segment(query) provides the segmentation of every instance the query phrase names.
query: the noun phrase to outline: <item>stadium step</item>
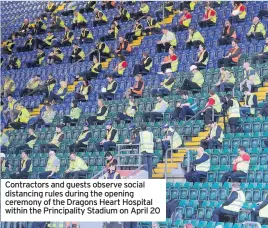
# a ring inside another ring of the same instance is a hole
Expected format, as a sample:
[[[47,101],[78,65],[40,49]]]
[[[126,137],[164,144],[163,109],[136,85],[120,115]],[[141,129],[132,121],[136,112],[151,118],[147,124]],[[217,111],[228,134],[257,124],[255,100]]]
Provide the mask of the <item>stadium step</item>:
[[[178,167],[178,163],[167,163],[167,167],[170,168],[177,168]],[[164,168],[165,167],[165,163],[158,163],[157,166],[157,168]]]
[[[153,179],[163,179],[164,178],[164,174],[162,173],[153,173],[152,176]]]
[[[175,162],[182,162],[183,161],[183,157],[176,157],[178,158],[175,157],[171,158],[173,159],[169,158],[167,160],[168,163]],[[173,155],[174,157],[174,154]],[[165,162],[165,159],[164,160]]]
[[[157,173],[165,173],[165,168],[156,168],[153,170]],[[171,173],[171,170],[173,169],[169,168],[167,169],[167,173]]]
[[[31,118],[32,117],[39,115],[40,115],[41,110],[44,105],[42,104],[40,104],[39,107],[33,109],[31,113],[30,111]]]
[[[265,92],[255,92],[256,95],[258,99],[258,101],[262,101],[266,99],[266,95],[267,91],[263,91]],[[261,87],[264,88],[266,87]]]
[[[161,25],[167,24],[171,24],[174,16],[176,15],[173,14],[171,15],[163,20],[163,21],[158,24],[162,24]]]
[[[103,69],[104,68],[108,68],[110,61],[114,58],[107,58],[106,61],[101,63]]]

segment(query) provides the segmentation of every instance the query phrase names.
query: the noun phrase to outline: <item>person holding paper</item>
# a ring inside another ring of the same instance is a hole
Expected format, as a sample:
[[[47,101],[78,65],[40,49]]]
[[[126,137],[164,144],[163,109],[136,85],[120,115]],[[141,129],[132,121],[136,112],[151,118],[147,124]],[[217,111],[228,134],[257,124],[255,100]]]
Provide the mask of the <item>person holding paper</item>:
[[[68,179],[79,179],[86,178],[88,167],[84,160],[76,155],[73,151],[71,154],[70,152],[70,163],[69,167],[65,172],[65,178]]]

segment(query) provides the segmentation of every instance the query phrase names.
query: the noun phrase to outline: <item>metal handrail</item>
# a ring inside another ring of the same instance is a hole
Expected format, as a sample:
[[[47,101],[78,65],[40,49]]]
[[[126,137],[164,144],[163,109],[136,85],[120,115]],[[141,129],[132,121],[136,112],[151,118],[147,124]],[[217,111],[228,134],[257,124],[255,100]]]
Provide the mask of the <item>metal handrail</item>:
[[[139,167],[127,176],[126,179],[133,175],[134,174],[138,171],[142,169],[142,168],[146,166],[144,165],[142,165]]]

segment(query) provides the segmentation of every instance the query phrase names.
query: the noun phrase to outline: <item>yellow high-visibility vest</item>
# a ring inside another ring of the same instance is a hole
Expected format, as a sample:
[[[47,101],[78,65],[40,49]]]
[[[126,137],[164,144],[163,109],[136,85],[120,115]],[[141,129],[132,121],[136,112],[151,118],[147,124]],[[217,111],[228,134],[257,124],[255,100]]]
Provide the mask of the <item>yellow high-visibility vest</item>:
[[[113,86],[114,83],[116,83],[116,81],[112,81],[111,83],[108,83],[106,91],[107,90],[111,90]],[[116,90],[110,93],[116,94],[114,93],[117,91],[117,87]]]
[[[204,162],[200,163],[201,164],[196,164],[196,171],[199,171],[208,172],[210,168],[210,158]],[[201,157],[200,158],[197,154],[196,159],[200,159]],[[205,151],[204,154],[207,154],[209,156]]]
[[[265,206],[261,209],[259,211],[259,217],[264,218],[268,218],[268,205]]]
[[[235,192],[239,193],[238,194],[238,198],[232,202],[232,203],[228,205],[223,207],[226,211],[227,210],[231,211],[236,212],[238,213],[245,202],[245,197],[244,193],[240,190],[239,190]]]
[[[220,113],[222,109],[222,107],[220,99],[217,94],[214,94],[214,95],[210,97],[213,98],[215,101],[214,105],[212,105],[213,109],[218,113]]]
[[[34,145],[37,139],[37,137],[34,133],[33,136],[35,136],[35,139],[31,140],[28,142],[27,141],[27,145],[31,148],[33,148]]]
[[[152,66],[152,62],[147,66],[144,68],[149,71],[150,71],[150,70]],[[144,66],[146,64],[150,57],[147,57],[144,61]]]
[[[144,14],[147,14],[149,11],[149,6],[146,4],[143,5],[142,4],[139,10],[140,11]]]
[[[29,158],[25,159],[22,159],[21,162],[21,170],[25,169],[26,167],[26,163],[29,159],[31,162],[31,159]],[[29,172],[27,173],[32,172],[32,162],[28,171]]]
[[[74,16],[73,21],[73,23],[80,23],[84,22],[87,23],[87,21],[82,14],[78,12],[78,15],[76,16]]]
[[[11,78],[9,81],[4,83],[4,90],[8,90],[6,89],[10,88],[10,91],[13,92],[15,91],[15,84],[13,80]]]
[[[136,104],[130,101],[129,104],[129,105],[126,110],[127,111],[125,111],[127,115],[133,118],[135,114],[137,111],[137,107]],[[135,106],[136,108],[136,109],[134,108]]]
[[[2,173],[6,171],[6,166],[5,168],[6,164],[6,160],[3,160],[1,164],[0,163],[1,167],[1,171]]]
[[[88,170],[88,166],[87,165],[83,159],[77,156],[76,155],[76,159],[74,161],[70,160],[70,163],[69,170],[74,171],[82,171],[80,170],[86,171]]]
[[[166,78],[168,79],[165,79],[163,83],[163,87],[169,90],[170,92],[172,88],[175,82],[175,81],[169,85],[166,85],[166,84],[169,80],[171,78]]]
[[[140,139],[140,152],[142,152],[153,153],[154,152],[154,148],[153,133],[148,131],[143,131],[139,133]]]
[[[58,172],[60,168],[60,166],[56,167],[55,167],[53,163],[54,163],[55,160],[59,160],[56,156],[52,158],[49,158],[47,164],[45,171],[50,171],[55,170],[53,171]]]
[[[62,94],[64,90],[65,89],[67,88],[64,88],[60,87],[57,92],[57,96],[58,94]],[[61,99],[64,99],[65,95],[63,95],[59,97],[63,98]]]
[[[24,107],[20,110],[20,112],[18,116],[14,121],[14,122],[18,122],[25,123],[27,124],[30,118],[30,114],[28,110]]]
[[[230,107],[227,112],[228,116],[228,118],[236,118],[240,117],[240,110],[238,101],[234,99],[230,99],[233,101],[233,106]]]
[[[88,93],[90,86],[90,85],[86,86],[81,86],[80,88],[80,92],[83,96],[84,94],[85,99],[88,100]]]
[[[105,120],[107,115],[108,115],[108,108],[107,108],[105,113],[101,116],[97,116],[97,118],[96,116],[97,120]],[[104,106],[101,108],[99,108],[97,114],[100,114],[103,107],[106,107]]]
[[[197,41],[202,41],[200,42],[204,43],[204,39],[200,32],[199,31],[195,31],[192,35],[189,35],[189,37],[192,42]]]
[[[60,146],[59,138],[63,135],[63,132],[59,132],[61,133],[56,133],[53,138],[49,143],[50,144],[52,144],[58,147]]]
[[[2,145],[2,139],[3,137],[8,138],[8,136],[6,134],[1,132],[0,135],[0,145]],[[9,140],[4,144],[3,145],[7,147],[8,147],[10,143]]]
[[[83,131],[79,136],[77,141],[83,140],[89,132],[89,130],[85,131]],[[82,142],[85,146],[86,145],[88,144],[88,141]]]
[[[121,62],[118,64],[118,73],[119,75],[123,75],[125,68],[124,69],[122,66],[123,63],[125,61]],[[122,68],[122,69],[119,69],[120,68],[121,68],[121,66]]]
[[[99,62],[97,63],[95,63],[91,69],[91,72],[99,74],[97,73],[101,73],[95,70],[96,68],[97,70],[100,64]]]
[[[198,72],[195,72],[193,78],[192,77],[192,82],[196,83],[199,87],[203,87],[202,86],[204,82],[204,78],[203,75],[200,71],[196,71]]]
[[[180,136],[173,128],[169,127],[169,129],[167,131],[167,136],[170,131],[173,134],[171,140],[170,139],[170,144],[172,148],[177,148],[181,146],[182,144],[182,140]]]
[[[118,135],[118,131],[112,127],[109,131],[107,129],[106,134],[106,138],[108,139],[112,138],[111,137],[112,130],[116,130],[116,133],[113,140],[112,141],[116,143],[117,142],[119,138]]]
[[[202,58],[203,60],[204,53],[207,51],[203,50],[205,51],[200,51],[198,54],[198,62],[201,62]],[[202,61],[202,64],[207,65],[209,58],[208,56],[203,63]]]
[[[218,126],[215,127],[210,130],[210,138],[212,138],[216,136],[216,131],[218,127]],[[218,141],[222,143],[224,136],[223,131],[221,131],[221,134],[219,138],[218,137]]]
[[[230,83],[234,84],[236,80],[233,74],[234,73],[228,72],[229,73],[229,77],[227,81],[229,83]],[[222,73],[221,74],[221,79],[224,80],[225,80],[225,79],[227,76],[226,72]]]

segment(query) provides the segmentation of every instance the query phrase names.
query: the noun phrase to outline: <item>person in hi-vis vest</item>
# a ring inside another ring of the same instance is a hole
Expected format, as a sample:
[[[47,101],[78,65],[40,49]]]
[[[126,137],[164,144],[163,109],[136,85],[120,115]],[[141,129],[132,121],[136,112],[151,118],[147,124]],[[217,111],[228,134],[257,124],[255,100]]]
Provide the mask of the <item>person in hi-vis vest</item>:
[[[196,167],[192,171],[185,173],[185,177],[186,181],[191,182],[200,182],[200,178],[206,178],[207,176],[207,172],[209,171],[210,167],[210,157],[208,153],[206,153],[202,147],[197,148],[197,152],[196,159],[189,164],[192,164],[190,165]]]
[[[163,161],[165,156],[167,150],[170,148],[179,148],[182,144],[182,140],[180,136],[175,130],[173,126],[169,126],[169,124],[164,124],[163,126],[164,138],[163,138],[157,141],[160,141],[162,145],[163,157]],[[177,152],[173,150],[172,152]],[[170,155],[167,156],[170,157]]]
[[[34,145],[37,139],[37,137],[35,133],[33,128],[31,127],[29,128],[28,129],[28,134],[29,134],[26,140],[26,143],[17,147],[15,153],[17,154],[21,153],[19,152],[23,150],[25,151],[27,150],[28,151],[32,151]]]
[[[243,90],[244,94],[244,104],[241,108],[240,106],[240,115],[243,117],[245,117],[249,115],[255,115],[255,109],[257,108],[258,104],[258,100],[256,94],[251,93],[248,88],[246,88]]]
[[[5,171],[10,170],[12,169],[11,164],[10,165],[9,161],[6,160],[6,157],[4,153],[0,153],[0,173],[4,173]]]
[[[240,183],[234,182],[233,184],[232,182],[232,187],[231,192],[229,196],[222,205],[218,208],[214,209],[212,216],[212,220],[215,222],[221,222],[219,217],[223,217],[225,215],[229,215],[237,217],[240,210],[245,202],[245,196],[243,192],[240,188]]]
[[[116,165],[113,161],[112,163],[109,163],[107,172],[104,174],[103,179],[121,179],[121,178],[120,174],[116,171],[117,167],[116,169]]]
[[[152,97],[157,97],[159,95],[163,97],[166,96],[170,95],[172,88],[173,87],[175,82],[175,78],[173,76],[172,70],[170,69],[166,69],[165,72],[165,76],[167,77],[164,81],[160,83],[161,88],[153,89],[152,88],[151,93]]]
[[[51,150],[49,152],[49,156],[45,170],[45,171],[40,173],[39,176],[40,179],[48,179],[52,178],[53,179],[57,177],[57,172],[59,171],[60,167],[60,161],[56,156],[56,155],[55,151]]]
[[[78,152],[79,150],[79,149],[83,148],[83,149],[87,148],[88,142],[89,140],[92,136],[91,132],[89,130],[88,124],[86,121],[84,124],[83,130],[76,141],[72,144],[69,147],[69,151],[72,152]]]
[[[113,98],[118,88],[118,84],[117,83],[114,79],[113,75],[108,75],[107,78],[108,83],[106,87],[107,88],[102,88],[102,92],[98,94],[99,99],[108,100],[114,99]]]
[[[101,125],[105,122],[106,118],[106,117],[108,114],[108,109],[106,105],[105,107],[104,101],[102,99],[98,99],[97,103],[98,107],[98,109],[96,115],[90,116],[88,117],[87,121],[89,125],[95,125],[93,124]]]
[[[247,174],[249,169],[250,159],[250,155],[244,151],[246,150],[244,146],[239,146],[238,151],[239,156],[235,159],[233,160],[232,165],[233,163],[233,167],[232,171],[228,171],[224,173],[221,179],[221,182],[224,183],[230,178],[232,182],[238,182],[243,178],[247,177]]]
[[[0,136],[0,151],[3,152],[7,152],[8,148],[8,147],[10,143],[8,135],[5,134],[3,130],[4,129],[1,129]]]
[[[114,120],[118,123],[116,124],[119,124],[121,120],[126,122],[127,121],[132,122],[136,113],[138,109],[137,104],[135,101],[134,97],[130,96],[132,97],[129,97],[129,103],[124,112],[118,112],[117,114],[117,118]]]
[[[227,45],[231,44],[232,41],[237,37],[235,29],[233,25],[231,25],[230,21],[226,20],[224,26],[223,31],[222,29],[221,37],[218,41],[219,45]]]
[[[201,147],[203,147],[205,149],[215,149],[223,146],[222,145],[222,144],[224,136],[222,128],[218,125],[217,126],[217,122],[211,121],[208,124],[209,129],[210,127],[210,132],[206,139],[201,140]]]
[[[248,62],[246,62],[243,64],[244,74],[244,79],[240,84],[240,91],[243,91],[243,88],[246,87],[250,90],[248,91],[252,91],[252,86],[257,86],[261,84],[261,80],[257,72],[252,68]]]
[[[241,115],[240,114],[240,107],[238,102],[231,94],[227,94],[226,99],[226,104],[223,105],[224,112],[225,114],[228,118],[228,125],[229,123],[231,133],[236,133],[238,125],[239,125],[239,120]]]
[[[70,162],[69,167],[65,172],[65,178],[68,179],[81,179],[85,177],[85,179],[87,174],[88,168],[88,167],[86,163],[83,159],[79,157],[73,152],[71,152],[70,155]]]
[[[148,170],[148,178],[151,179],[152,177],[152,170],[153,168],[152,163],[152,159],[154,151],[154,137],[153,133],[147,130],[147,128],[146,124],[142,124],[141,129],[141,130],[135,141],[137,141],[134,143],[140,144],[140,152],[142,155],[142,157],[144,168],[147,172]]]
[[[265,199],[261,202],[257,203],[258,206],[257,207],[252,209],[251,214],[251,221],[257,222],[257,217],[268,219],[268,193],[262,198]]]
[[[31,160],[28,156],[28,153],[26,152],[22,152],[21,155],[21,160],[18,165],[17,172],[12,174],[10,174],[10,178],[13,179],[28,179],[28,176],[31,171],[32,173],[32,164]]]
[[[168,52],[170,47],[173,47],[175,49],[177,45],[177,40],[175,34],[167,29],[168,28],[163,28],[162,31],[163,35],[160,41],[157,41],[157,52],[160,53],[164,50],[166,52]]]
[[[104,151],[108,151],[111,147],[116,147],[116,143],[117,143],[119,138],[118,133],[118,132],[114,127],[113,129],[113,125],[112,121],[107,121],[106,124],[106,135],[104,139],[100,142],[96,143],[95,146],[97,150],[98,151],[102,151],[102,148]]]

